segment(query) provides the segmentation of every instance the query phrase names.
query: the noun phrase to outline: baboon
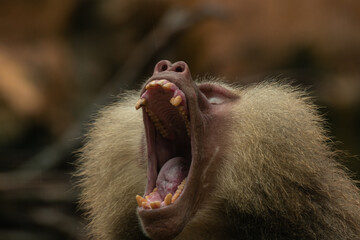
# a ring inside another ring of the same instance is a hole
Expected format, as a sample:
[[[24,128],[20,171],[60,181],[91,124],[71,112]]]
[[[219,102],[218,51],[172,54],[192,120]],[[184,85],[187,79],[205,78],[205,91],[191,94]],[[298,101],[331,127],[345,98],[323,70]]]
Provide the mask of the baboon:
[[[186,62],[171,62],[164,59],[156,64],[153,75],[146,81],[140,92],[131,91],[122,95],[120,100],[100,112],[89,132],[79,160],[79,169],[82,205],[88,214],[90,235],[95,239],[302,239],[351,240],[360,239],[360,191],[340,163],[325,129],[323,120],[309,96],[300,89],[278,81],[269,81],[245,87],[228,86],[215,78],[193,80]]]

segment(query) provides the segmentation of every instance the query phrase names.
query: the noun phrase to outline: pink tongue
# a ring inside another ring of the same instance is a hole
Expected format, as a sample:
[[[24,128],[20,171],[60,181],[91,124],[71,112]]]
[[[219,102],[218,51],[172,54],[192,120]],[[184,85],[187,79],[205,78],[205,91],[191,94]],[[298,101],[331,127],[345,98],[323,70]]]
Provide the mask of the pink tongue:
[[[169,193],[170,193],[174,194],[177,188],[177,187],[181,182],[187,175],[189,170],[189,167],[185,158],[181,157],[176,157],[167,161],[162,167],[158,175],[157,181],[156,182],[156,186],[160,195],[161,195],[162,199]]]

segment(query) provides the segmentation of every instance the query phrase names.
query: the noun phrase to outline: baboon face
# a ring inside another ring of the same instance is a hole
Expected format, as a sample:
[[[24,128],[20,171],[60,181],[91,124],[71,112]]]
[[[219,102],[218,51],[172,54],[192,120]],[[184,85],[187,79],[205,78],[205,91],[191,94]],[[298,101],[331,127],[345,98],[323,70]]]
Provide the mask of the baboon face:
[[[146,159],[148,163],[147,172],[147,184],[144,196],[135,196],[138,203],[138,213],[144,230],[150,237],[158,239],[168,239],[177,235],[184,227],[197,211],[207,194],[211,189],[215,169],[221,160],[221,154],[219,150],[219,145],[225,145],[227,140],[223,133],[227,131],[226,127],[227,119],[231,117],[231,108],[240,99],[235,93],[219,85],[203,84],[196,85],[193,81],[188,67],[185,62],[177,62],[173,64],[168,61],[160,61],[155,67],[153,74],[145,84],[136,107],[138,109],[142,107],[147,151]]]

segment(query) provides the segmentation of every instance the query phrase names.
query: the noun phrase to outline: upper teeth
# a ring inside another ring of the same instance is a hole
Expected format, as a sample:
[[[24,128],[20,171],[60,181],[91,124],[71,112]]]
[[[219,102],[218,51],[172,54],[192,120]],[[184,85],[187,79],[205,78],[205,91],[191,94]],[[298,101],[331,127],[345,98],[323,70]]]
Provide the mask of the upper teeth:
[[[140,98],[137,102],[135,106],[136,110],[137,110],[141,107],[146,105],[147,102],[145,98]]]
[[[172,105],[177,108],[185,123],[186,128],[187,132],[187,135],[190,136],[190,123],[189,121],[183,105],[179,105],[183,102],[183,100],[182,96],[178,95],[173,97],[170,100],[171,105]],[[164,79],[160,80],[154,80],[147,84],[145,88],[146,88],[146,90],[159,86],[163,88],[163,89],[167,91],[171,91],[175,89],[176,88],[175,84],[172,83]],[[147,108],[145,108],[146,111],[153,122],[156,128],[160,133],[163,137],[167,137],[168,133],[167,129],[163,126],[161,122],[153,112]],[[147,99],[143,98],[140,98],[137,102],[135,106],[136,110],[140,109],[142,107],[147,105],[148,104]]]
[[[161,86],[162,87],[166,90],[170,90],[170,89],[175,87],[176,86],[172,83],[164,79],[160,80],[154,80],[147,84],[145,88],[147,89],[145,90],[151,89],[149,88],[153,88],[157,86]]]
[[[172,83],[164,79],[160,80],[154,80],[147,84],[145,88],[146,90],[157,87],[158,86],[162,87],[163,89],[168,91],[172,90],[176,87],[175,84]],[[183,100],[181,96],[179,95],[170,99],[170,103],[174,106],[176,107],[180,105],[180,104]],[[141,98],[137,103],[135,107],[138,109],[146,104],[146,102],[142,102],[144,101],[140,100],[144,98]]]
[[[149,108],[145,108],[145,110],[148,114],[150,118],[154,124],[155,127],[160,133],[163,137],[167,137],[169,133],[168,134],[168,130],[164,127],[159,119]]]

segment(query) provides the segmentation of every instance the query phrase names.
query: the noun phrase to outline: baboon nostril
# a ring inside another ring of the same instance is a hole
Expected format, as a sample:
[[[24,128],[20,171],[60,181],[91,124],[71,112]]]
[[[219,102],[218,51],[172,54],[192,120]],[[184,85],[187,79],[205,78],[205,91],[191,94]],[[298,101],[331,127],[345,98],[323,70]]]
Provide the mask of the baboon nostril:
[[[161,66],[161,71],[166,71],[168,68],[169,67],[165,64]]]
[[[183,72],[184,70],[185,69],[181,66],[177,66],[179,67],[176,67],[175,71],[178,72]]]

